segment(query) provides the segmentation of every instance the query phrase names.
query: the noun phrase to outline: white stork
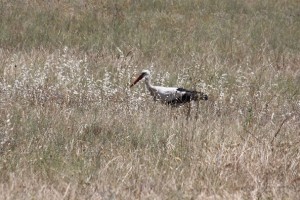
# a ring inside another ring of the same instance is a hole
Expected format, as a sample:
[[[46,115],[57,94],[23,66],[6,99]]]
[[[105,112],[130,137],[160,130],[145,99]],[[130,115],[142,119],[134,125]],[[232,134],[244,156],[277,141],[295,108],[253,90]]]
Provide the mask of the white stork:
[[[145,79],[145,83],[150,93],[153,97],[155,101],[158,100],[169,105],[174,106],[178,106],[185,103],[193,101],[204,100],[208,100],[208,96],[202,92],[187,90],[183,88],[171,87],[154,86],[151,84],[151,80],[150,71],[148,70],[143,70],[139,77],[136,78],[134,82],[129,86],[132,87],[143,78]]]

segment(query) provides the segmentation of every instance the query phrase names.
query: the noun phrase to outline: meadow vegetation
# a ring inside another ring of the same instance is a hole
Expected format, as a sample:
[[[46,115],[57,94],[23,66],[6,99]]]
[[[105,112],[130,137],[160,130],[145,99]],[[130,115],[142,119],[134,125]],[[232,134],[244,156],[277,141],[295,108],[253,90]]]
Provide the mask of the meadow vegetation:
[[[130,0],[106,1],[86,0],[16,1],[0,0],[0,199],[298,199],[300,194],[300,6],[299,0],[226,0],[222,1],[208,0],[154,0],[150,1]],[[208,94],[209,100],[174,109],[153,101],[142,83],[129,90],[129,83],[144,69],[150,69],[153,75],[152,81],[157,85],[176,86],[200,90]]]

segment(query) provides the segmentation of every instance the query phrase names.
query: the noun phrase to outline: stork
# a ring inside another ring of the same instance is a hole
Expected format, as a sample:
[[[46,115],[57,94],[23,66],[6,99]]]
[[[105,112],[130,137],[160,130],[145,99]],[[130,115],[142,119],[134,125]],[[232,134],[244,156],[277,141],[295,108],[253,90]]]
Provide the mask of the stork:
[[[183,88],[173,87],[154,86],[151,84],[151,80],[150,71],[148,70],[143,70],[141,74],[135,80],[130,86],[131,87],[132,87],[142,79],[146,80],[145,81],[146,86],[150,93],[153,97],[155,101],[159,100],[162,102],[172,106],[177,106],[193,101],[204,100],[208,100],[208,96],[202,92],[188,90]]]

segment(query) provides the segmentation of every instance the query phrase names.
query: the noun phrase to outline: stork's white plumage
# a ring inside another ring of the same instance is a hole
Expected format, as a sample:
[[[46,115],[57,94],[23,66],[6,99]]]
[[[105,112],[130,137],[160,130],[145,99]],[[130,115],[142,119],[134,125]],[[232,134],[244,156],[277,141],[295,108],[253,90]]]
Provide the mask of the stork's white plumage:
[[[202,100],[207,100],[208,96],[205,94],[201,92],[187,90],[182,88],[172,87],[153,86],[151,83],[151,79],[150,72],[149,70],[143,70],[141,74],[130,86],[131,87],[133,86],[142,79],[143,79],[144,77],[147,88],[150,92],[150,93],[154,98],[154,100],[159,100],[163,102],[164,103],[174,106],[178,106],[178,105],[193,101]]]

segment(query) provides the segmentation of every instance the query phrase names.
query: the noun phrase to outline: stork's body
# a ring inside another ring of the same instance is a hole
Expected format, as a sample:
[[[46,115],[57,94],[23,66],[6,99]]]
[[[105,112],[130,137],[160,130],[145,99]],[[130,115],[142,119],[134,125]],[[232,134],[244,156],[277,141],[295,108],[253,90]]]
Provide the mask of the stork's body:
[[[200,92],[187,90],[182,88],[172,87],[153,86],[151,83],[150,71],[148,70],[143,70],[140,76],[132,83],[130,87],[134,86],[138,81],[144,78],[147,88],[150,92],[150,93],[154,98],[154,100],[159,100],[163,102],[164,103],[174,106],[178,106],[178,105],[193,101],[202,100],[206,100],[209,98],[204,93]]]

